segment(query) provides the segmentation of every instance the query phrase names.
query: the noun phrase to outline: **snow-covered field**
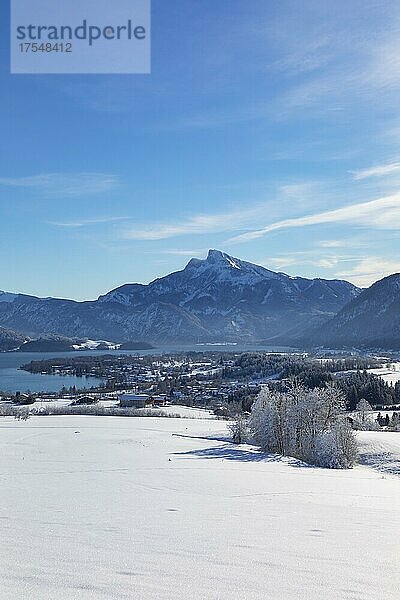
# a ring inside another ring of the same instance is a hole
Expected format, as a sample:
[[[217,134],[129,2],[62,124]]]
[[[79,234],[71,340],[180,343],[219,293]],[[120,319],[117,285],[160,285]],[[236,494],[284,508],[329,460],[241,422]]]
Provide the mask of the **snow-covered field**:
[[[175,405],[157,406],[140,409],[144,413],[161,412],[167,416],[177,416],[189,419],[214,419],[216,418],[213,412],[207,409],[195,407],[189,407],[182,405]],[[71,406],[72,398],[50,399],[38,399],[27,407],[30,410],[34,410],[40,413],[41,410],[47,408],[65,408]],[[119,408],[119,402],[112,398],[105,400],[101,400],[94,405],[106,408]],[[0,406],[10,406],[10,402],[2,402],[0,399]]]
[[[387,383],[392,386],[394,386],[396,382],[400,380],[400,365],[399,361],[394,363],[390,363],[390,365],[385,367],[374,369],[368,369],[368,372],[374,374],[378,376]]]
[[[192,419],[215,419],[215,416],[210,410],[201,408],[193,407],[189,407],[178,405],[163,406],[159,409],[165,414],[174,415],[178,415],[181,417]]]
[[[361,463],[369,466],[382,472],[400,476],[400,432],[370,431],[361,431],[356,433],[359,445],[360,455],[359,459]]]
[[[307,467],[295,461],[261,454],[248,446],[234,446],[225,440],[226,428],[222,421],[162,418],[62,417],[34,417],[24,423],[8,418],[0,419],[0,569],[2,576],[0,595],[1,600],[72,600],[76,599],[201,600],[393,600],[400,597],[399,552],[400,478],[363,466],[347,471],[331,471]],[[400,449],[395,433],[360,433],[360,443],[373,454],[381,454],[381,444]]]

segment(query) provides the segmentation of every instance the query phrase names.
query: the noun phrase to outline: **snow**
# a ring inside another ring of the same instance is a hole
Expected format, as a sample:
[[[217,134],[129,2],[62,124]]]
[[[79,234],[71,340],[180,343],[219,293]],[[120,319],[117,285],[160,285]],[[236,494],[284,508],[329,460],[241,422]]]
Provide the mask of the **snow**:
[[[357,435],[360,451],[360,462],[380,471],[389,474],[400,475],[400,432],[380,431],[374,432],[370,431],[360,432]]]
[[[369,369],[368,372],[376,375],[380,377],[384,381],[393,387],[397,381],[400,381],[400,362],[395,362],[385,367],[374,369]]]
[[[232,268],[234,268],[240,270],[241,267],[230,257],[228,255],[224,254],[224,256],[226,260]]]
[[[82,344],[74,344],[72,347],[76,350],[95,350],[97,349],[99,345],[105,345],[110,349],[118,349],[120,345],[104,340],[85,340],[87,341],[80,343]]]
[[[156,403],[155,407],[139,409],[146,413],[150,413],[154,411],[161,412],[166,416],[178,416],[187,419],[215,419],[216,418],[213,412],[204,408],[194,407],[190,407],[182,405],[177,405],[173,404],[164,406],[158,406]],[[50,399],[41,399],[36,400],[27,407],[31,410],[34,409],[39,412],[42,408],[57,408],[67,407],[71,405],[73,398]],[[108,398],[110,399],[99,400],[95,405],[107,408],[119,408],[119,401],[115,398]],[[4,404],[8,405],[9,403],[2,403],[0,400],[0,406]]]
[[[169,415],[179,415],[180,417],[192,419],[215,419],[215,416],[210,410],[196,407],[190,407],[179,405],[171,405],[169,406],[161,407],[162,413]]]
[[[216,276],[216,281],[223,282],[227,282],[231,285],[236,286],[252,286],[265,280],[286,278],[287,276],[283,274],[278,274],[263,267],[233,257],[223,252],[216,250],[210,250],[208,254],[207,259],[190,261],[183,273],[188,267],[191,272],[193,269],[197,278],[201,274],[207,273]],[[191,296],[186,293],[184,303],[198,296],[199,290],[196,288]],[[200,298],[203,294],[201,289]]]
[[[2,291],[0,291],[0,302],[5,302],[10,303],[14,301],[18,296],[17,294],[10,293]]]
[[[0,419],[0,514],[1,532],[0,559],[2,600],[54,600],[132,599],[145,600],[186,600],[190,598],[209,600],[360,600],[395,599],[399,598],[398,543],[400,479],[363,466],[347,471],[332,471],[307,467],[296,461],[262,454],[249,446],[234,446],[226,441],[226,425],[223,421],[163,418],[35,417],[23,423],[7,418]],[[368,432],[360,437],[368,446]]]

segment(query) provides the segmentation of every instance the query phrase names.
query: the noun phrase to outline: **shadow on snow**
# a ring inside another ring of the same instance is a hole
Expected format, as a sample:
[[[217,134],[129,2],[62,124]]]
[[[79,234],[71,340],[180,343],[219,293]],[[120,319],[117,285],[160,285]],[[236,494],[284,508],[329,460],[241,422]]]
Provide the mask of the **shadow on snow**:
[[[365,451],[361,451],[359,457],[359,463],[384,473],[395,475],[400,475],[400,460],[398,455],[387,452],[382,452],[374,454]]]
[[[228,438],[200,437],[180,435],[179,437],[185,437],[195,439],[214,441],[222,441],[226,443],[221,446],[191,450],[189,451],[175,452],[173,455],[183,457],[191,457],[211,459],[220,459],[244,462],[263,462],[267,463],[276,462],[282,462],[296,468],[313,468],[313,467],[297,459],[276,454],[270,454],[241,446],[238,446],[228,442]]]

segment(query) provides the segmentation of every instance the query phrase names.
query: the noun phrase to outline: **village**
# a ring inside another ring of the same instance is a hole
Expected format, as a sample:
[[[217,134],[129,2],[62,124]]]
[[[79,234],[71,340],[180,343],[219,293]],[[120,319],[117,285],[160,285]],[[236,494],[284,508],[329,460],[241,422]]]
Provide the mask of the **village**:
[[[366,398],[371,405],[380,408],[400,404],[400,378],[399,363],[387,364],[380,358],[364,356],[339,356],[322,359],[305,353],[225,352],[194,352],[156,355],[114,354],[75,356],[34,361],[22,366],[22,370],[45,375],[71,375],[82,379],[82,387],[64,387],[57,393],[32,393],[27,390],[21,390],[12,395],[0,393],[2,403],[31,407],[43,411],[51,405],[77,407],[96,405],[109,409],[139,409],[181,405],[211,410],[216,416],[228,417],[239,412],[249,412],[255,398],[263,385],[279,387],[294,378],[302,382],[308,387],[322,387],[330,382],[335,381],[345,395],[349,409],[354,409],[358,401]],[[85,380],[90,377],[99,381],[96,387],[85,388]]]
[[[27,391],[20,391],[13,395],[2,395],[2,401],[24,406],[42,407],[52,403],[59,405],[82,406],[98,404],[109,407],[132,408],[155,408],[168,405],[181,405],[201,407],[213,410],[217,414],[229,416],[225,407],[245,398],[253,399],[260,389],[260,383],[269,378],[249,377],[243,379],[227,378],[226,373],[235,370],[235,355],[220,353],[197,353],[187,354],[152,356],[111,355],[76,357],[33,362],[23,366],[23,369],[44,374],[63,375],[73,375],[82,377],[82,388],[64,388],[56,393],[31,393]],[[85,390],[84,383],[87,377],[99,379],[99,386]]]

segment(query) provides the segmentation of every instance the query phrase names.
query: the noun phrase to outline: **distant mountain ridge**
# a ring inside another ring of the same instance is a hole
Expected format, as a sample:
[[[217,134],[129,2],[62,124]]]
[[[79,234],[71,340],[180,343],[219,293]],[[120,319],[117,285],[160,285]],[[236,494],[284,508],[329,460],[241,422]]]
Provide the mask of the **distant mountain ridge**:
[[[15,349],[25,342],[26,338],[24,335],[11,330],[6,328],[0,327],[0,351],[7,351]]]
[[[376,282],[369,288],[364,290],[354,299],[340,310],[338,314],[313,333],[310,337],[310,341],[313,345],[318,344],[335,347],[345,346],[400,349],[400,272],[384,278]]]
[[[149,284],[126,284],[113,290],[93,301],[85,302],[9,294],[0,297],[0,325],[34,336],[52,334],[94,339],[104,339],[122,342],[134,339],[160,343],[183,343],[223,341],[254,341],[279,337],[300,337],[309,329],[327,321],[360,294],[360,289],[345,281],[291,277],[236,258],[217,250],[210,250],[205,260],[191,259],[184,269],[157,279]]]

